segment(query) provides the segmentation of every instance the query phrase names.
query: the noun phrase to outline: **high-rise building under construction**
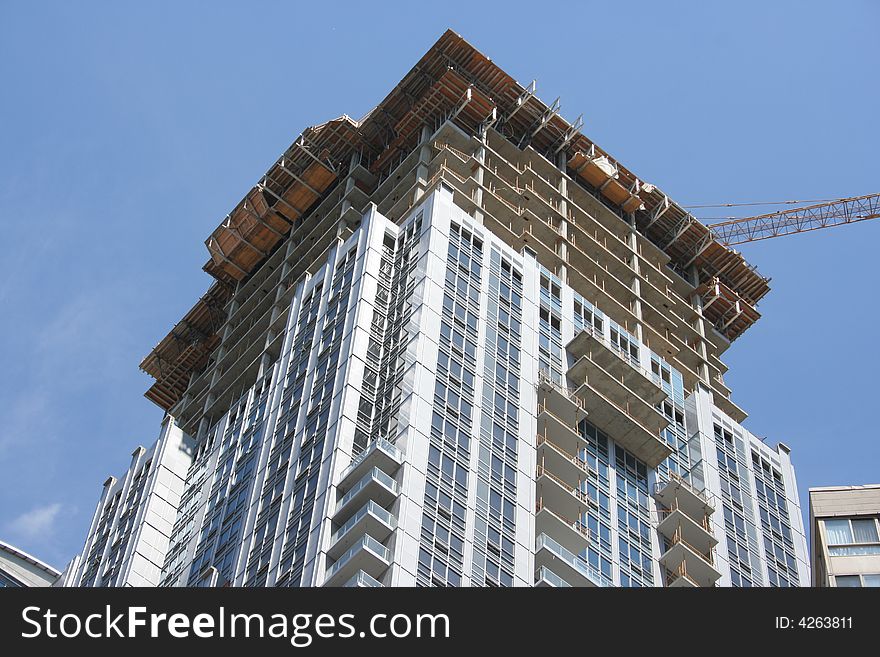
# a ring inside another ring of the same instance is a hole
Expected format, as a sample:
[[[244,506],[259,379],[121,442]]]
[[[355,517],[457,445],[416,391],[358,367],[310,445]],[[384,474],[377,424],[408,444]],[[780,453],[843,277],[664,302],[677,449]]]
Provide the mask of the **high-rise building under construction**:
[[[406,586],[806,586],[810,578],[801,511],[788,447],[770,447],[741,426],[746,414],[731,400],[720,355],[760,317],[755,305],[769,291],[767,280],[658,188],[641,180],[559,115],[458,35],[447,31],[389,95],[360,122],[345,116],[305,130],[207,238],[212,286],[140,365],[156,379],[146,396],[168,412],[160,442],[174,438],[176,463],[184,445],[186,470],[170,469],[176,514],[150,526],[148,549],[133,525],[113,516],[136,512],[107,493],[98,505],[85,552],[65,575],[69,585],[119,580],[129,554],[141,556],[137,583],[210,586]],[[138,457],[138,476],[145,479],[163,460]],[[134,504],[148,505],[152,486]]]

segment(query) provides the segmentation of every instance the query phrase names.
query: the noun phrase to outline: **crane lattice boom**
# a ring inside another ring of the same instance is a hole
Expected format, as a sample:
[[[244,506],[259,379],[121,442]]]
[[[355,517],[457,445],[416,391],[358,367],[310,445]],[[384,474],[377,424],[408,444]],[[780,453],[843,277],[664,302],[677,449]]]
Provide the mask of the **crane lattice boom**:
[[[728,246],[766,239],[789,234],[804,232],[867,220],[880,217],[880,194],[871,194],[863,196],[847,198],[800,208],[795,208],[752,217],[740,218],[720,223],[707,225],[714,237],[721,243]]]

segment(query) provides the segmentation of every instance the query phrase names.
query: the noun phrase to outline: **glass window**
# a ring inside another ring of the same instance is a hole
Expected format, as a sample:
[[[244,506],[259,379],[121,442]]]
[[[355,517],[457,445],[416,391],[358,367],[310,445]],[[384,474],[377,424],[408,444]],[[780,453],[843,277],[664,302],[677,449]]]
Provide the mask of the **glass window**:
[[[828,544],[832,546],[879,543],[877,524],[876,520],[872,518],[862,519],[830,519],[824,520]],[[880,552],[880,545],[873,546],[867,545],[863,547],[843,548],[830,549],[830,554],[835,555],[875,554]]]
[[[876,521],[872,518],[866,519],[852,520],[852,526],[855,543],[874,543],[879,542]]]
[[[871,545],[866,545],[833,546],[828,548],[830,556],[863,556],[880,555],[880,544]]]
[[[860,579],[858,575],[843,575],[841,576],[836,576],[835,580],[837,587],[861,587]]]
[[[863,587],[880,587],[880,574],[868,574],[862,576],[863,582]]]
[[[824,521],[827,539],[829,545],[836,545],[852,543],[852,535],[848,519],[830,519]]]

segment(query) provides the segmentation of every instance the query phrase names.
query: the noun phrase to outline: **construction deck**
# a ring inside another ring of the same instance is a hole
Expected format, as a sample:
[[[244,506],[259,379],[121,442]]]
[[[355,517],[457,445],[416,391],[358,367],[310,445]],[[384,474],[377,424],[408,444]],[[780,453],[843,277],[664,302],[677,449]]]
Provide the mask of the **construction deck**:
[[[349,233],[371,201],[386,215],[399,220],[427,188],[443,183],[453,189],[457,202],[513,247],[535,250],[540,262],[682,371],[688,390],[701,382],[715,391],[720,406],[735,418],[744,418],[722,380],[726,369],[718,356],[760,317],[755,305],[769,290],[768,282],[736,252],[713,240],[712,232],[655,186],[640,179],[579,131],[580,122],[570,123],[558,114],[558,102],[548,106],[534,94],[534,85],[525,88],[458,35],[448,30],[375,110],[358,122],[345,116],[305,130],[260,179],[205,241],[211,258],[203,269],[216,279],[208,292],[140,364],[156,381],[145,396],[176,416],[186,432],[194,435],[200,418],[218,413],[239,392],[248,388],[281,349],[277,339],[287,313],[290,290],[336,239]]]

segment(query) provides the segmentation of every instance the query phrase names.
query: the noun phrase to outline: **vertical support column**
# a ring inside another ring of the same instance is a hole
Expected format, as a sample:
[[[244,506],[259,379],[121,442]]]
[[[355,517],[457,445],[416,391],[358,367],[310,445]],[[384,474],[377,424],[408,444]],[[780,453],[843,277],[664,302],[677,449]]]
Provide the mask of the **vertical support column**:
[[[224,326],[220,345],[217,347],[215,363],[208,392],[202,411],[202,416],[197,434],[197,439],[201,439],[204,430],[207,430],[207,425],[208,419],[205,415],[216,399],[215,387],[223,373],[220,364],[227,352],[228,339],[233,329],[232,322],[234,316],[239,307],[238,296],[242,286],[240,281],[236,286],[236,290],[229,305],[229,312],[227,320]]]
[[[129,468],[123,477],[120,492],[121,504],[114,510],[108,533],[108,539],[100,556],[97,560],[102,566],[99,570],[94,586],[112,587],[125,585],[122,579],[123,572],[118,573],[111,579],[105,581],[104,577],[106,568],[113,544],[109,538],[117,535],[119,530],[121,509],[129,496],[134,479],[141,464],[142,459],[148,450],[139,445],[132,453]],[[128,549],[132,549],[129,544]]]
[[[199,421],[199,424],[196,431],[196,442],[200,442],[204,437],[209,428],[208,419],[206,416],[202,415]]]
[[[270,364],[269,359],[268,348],[277,337],[279,333],[278,329],[272,328],[278,318],[285,310],[281,302],[288,288],[284,283],[292,268],[290,261],[296,246],[291,238],[286,240],[285,255],[280,267],[280,276],[276,287],[270,315],[269,327],[263,349],[258,376],[258,380],[264,376]],[[351,172],[359,162],[359,155],[355,152],[351,157],[349,171]],[[349,175],[346,181],[346,193],[350,190],[354,183],[353,176]],[[343,212],[352,205],[346,199],[343,203]]]
[[[357,151],[351,154],[349,164],[348,175],[345,180],[343,200],[341,206],[340,216],[343,216],[352,205],[348,198],[349,193],[352,191],[355,185],[355,179],[353,175],[354,169],[359,163],[360,159],[360,155]]]
[[[691,302],[693,306],[698,312],[698,320],[695,328],[701,337],[697,346],[697,350],[703,360],[699,365],[697,373],[699,377],[707,386],[711,387],[711,384],[707,360],[707,350],[705,337],[706,333],[705,319],[703,318],[702,309],[703,304],[701,295],[695,293],[691,298]],[[700,278],[696,266],[691,266],[689,270],[692,285],[699,288],[700,282]]]
[[[268,349],[279,333],[277,329],[269,328],[264,345],[264,350],[262,355],[257,379],[263,378],[271,364]],[[270,327],[277,319],[281,312],[278,302],[281,295],[277,294],[271,310],[270,321]],[[282,291],[279,288],[278,292]]]
[[[428,181],[428,164],[431,158],[431,146],[429,142],[431,134],[430,128],[426,125],[421,127],[419,157],[416,169],[416,182],[415,189],[413,193],[413,204],[415,205],[423,196],[427,187]]]
[[[64,587],[77,587],[82,585],[82,578],[90,563],[89,558],[97,536],[96,531],[101,518],[110,498],[110,493],[117,481],[113,475],[105,480],[100,498],[91,522],[83,549],[71,564],[69,572],[65,571]],[[103,558],[103,554],[98,558]]]
[[[354,222],[350,222],[345,218],[346,214],[353,206],[349,198],[350,193],[352,192],[356,184],[354,172],[360,161],[360,152],[353,152],[350,157],[347,175],[344,184],[344,193],[336,226],[336,236],[337,244],[343,237],[344,230],[350,226],[355,226]]]
[[[637,318],[637,323],[633,332],[639,341],[644,343],[642,320],[642,306],[640,298],[640,280],[639,276],[640,270],[638,258],[638,250],[637,231],[635,217],[634,213],[629,213],[628,222],[629,229],[627,237],[627,243],[631,251],[629,264],[634,272],[630,286],[635,295],[632,311]]]
[[[192,400],[192,396],[190,392],[191,387],[194,381],[197,377],[196,371],[194,370],[190,372],[186,389],[181,401],[179,408],[184,408],[189,405]]]
[[[567,163],[567,158],[564,151],[558,154],[557,160],[556,164],[562,174],[559,179],[558,190],[561,197],[559,208],[559,213],[562,217],[560,221],[559,230],[560,237],[557,241],[558,245],[558,254],[563,263],[557,273],[558,278],[564,283],[567,283],[568,253],[567,249],[569,236],[568,223],[567,194],[567,180],[565,174]]]
[[[486,152],[485,142],[487,137],[485,131],[481,130],[479,137],[478,135],[479,143],[474,155],[479,165],[473,175],[474,179],[478,184],[474,196],[473,200],[477,207],[474,213],[475,222],[481,225],[483,224],[484,214],[482,209],[483,205],[483,195],[482,186],[484,183],[484,173],[483,166],[485,162]]]

